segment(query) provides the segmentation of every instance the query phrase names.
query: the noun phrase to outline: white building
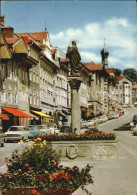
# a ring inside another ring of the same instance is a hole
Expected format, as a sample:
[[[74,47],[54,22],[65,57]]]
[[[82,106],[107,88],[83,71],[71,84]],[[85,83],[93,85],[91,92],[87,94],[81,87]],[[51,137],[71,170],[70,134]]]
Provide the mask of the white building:
[[[127,104],[125,105],[130,104],[132,104],[132,82],[129,78],[122,76],[117,77],[115,78],[117,79],[119,83],[116,85],[117,91],[116,97],[119,104]]]

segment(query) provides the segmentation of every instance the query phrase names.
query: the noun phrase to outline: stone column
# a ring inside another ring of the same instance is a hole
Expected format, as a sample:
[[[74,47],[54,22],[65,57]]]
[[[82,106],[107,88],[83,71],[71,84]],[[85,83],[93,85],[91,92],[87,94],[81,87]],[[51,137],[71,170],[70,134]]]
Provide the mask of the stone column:
[[[79,91],[80,85],[82,81],[82,78],[77,76],[78,77],[70,77],[72,76],[68,77],[68,79],[71,89],[71,123],[72,133],[75,133],[80,134],[80,123],[81,115],[80,106]]]

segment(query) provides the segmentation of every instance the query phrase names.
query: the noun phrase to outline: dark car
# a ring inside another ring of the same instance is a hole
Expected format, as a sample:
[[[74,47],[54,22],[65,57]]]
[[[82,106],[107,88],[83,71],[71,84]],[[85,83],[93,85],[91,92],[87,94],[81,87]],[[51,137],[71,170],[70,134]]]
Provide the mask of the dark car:
[[[133,118],[133,123],[136,124],[137,124],[137,115],[134,115]]]
[[[64,122],[61,128],[60,129],[60,133],[71,133],[71,123],[69,122]]]
[[[0,134],[0,143],[1,147],[4,147],[4,144],[6,139],[4,138],[6,138],[5,134],[1,133],[3,134]]]

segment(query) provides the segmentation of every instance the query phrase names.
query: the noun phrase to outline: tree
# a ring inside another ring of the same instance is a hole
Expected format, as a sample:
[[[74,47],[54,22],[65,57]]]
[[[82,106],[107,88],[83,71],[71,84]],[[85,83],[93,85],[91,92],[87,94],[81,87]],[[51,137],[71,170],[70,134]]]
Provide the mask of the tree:
[[[123,75],[126,76],[127,76],[135,82],[137,82],[137,70],[136,70],[133,68],[128,68],[123,70]]]
[[[115,76],[120,76],[122,72],[120,69],[115,68],[114,71]]]

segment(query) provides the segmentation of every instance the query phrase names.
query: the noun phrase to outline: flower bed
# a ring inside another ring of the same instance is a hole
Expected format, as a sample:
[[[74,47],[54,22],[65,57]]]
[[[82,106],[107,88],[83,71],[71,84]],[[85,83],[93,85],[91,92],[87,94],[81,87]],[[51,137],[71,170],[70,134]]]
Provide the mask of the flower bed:
[[[69,192],[74,192],[77,188],[86,184],[93,183],[92,177],[90,173],[91,166],[87,165],[86,167],[81,170],[76,166],[72,167],[74,168],[64,167],[58,163],[60,163],[60,155],[56,152],[46,146],[46,141],[41,142],[41,138],[37,138],[33,144],[33,146],[30,146],[24,149],[22,153],[20,153],[16,150],[12,155],[11,159],[7,161],[8,172],[4,174],[0,174],[0,187],[2,187],[2,194],[10,194],[11,195],[12,189],[19,190],[25,190],[26,188],[33,189],[32,194],[38,195],[40,191],[46,193],[51,191],[53,195],[54,193],[58,194],[65,190]],[[30,195],[30,190],[27,194],[26,192],[25,195]]]
[[[70,133],[66,134],[56,135],[58,134],[44,135],[39,135],[39,136],[42,140],[53,141],[65,141],[80,140],[113,140],[117,137],[116,136],[115,134],[111,132],[109,133],[105,133],[101,131],[88,130],[87,132],[86,130],[86,132],[79,135]]]

